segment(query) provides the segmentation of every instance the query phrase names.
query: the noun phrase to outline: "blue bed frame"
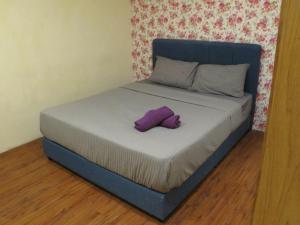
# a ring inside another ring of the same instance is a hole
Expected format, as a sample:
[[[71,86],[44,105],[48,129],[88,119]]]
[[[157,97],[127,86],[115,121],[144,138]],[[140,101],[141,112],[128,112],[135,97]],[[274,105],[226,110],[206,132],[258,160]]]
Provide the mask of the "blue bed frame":
[[[251,115],[231,134],[205,163],[200,166],[193,175],[186,180],[180,187],[172,190],[167,193],[161,193],[136,183],[130,180],[104,168],[84,158],[70,150],[46,138],[43,139],[44,151],[48,158],[55,161],[91,182],[130,203],[162,221],[166,219],[205,178],[219,163],[230,151],[237,142],[251,129],[252,125],[257,88],[260,64],[261,46],[253,44],[247,44],[181,40],[156,39],[153,43],[153,63],[155,66],[155,60],[157,55],[163,56],[179,60],[190,61],[196,61],[202,64],[235,64],[248,63],[251,65],[246,78],[245,87],[245,91],[252,94],[253,98],[253,105]]]

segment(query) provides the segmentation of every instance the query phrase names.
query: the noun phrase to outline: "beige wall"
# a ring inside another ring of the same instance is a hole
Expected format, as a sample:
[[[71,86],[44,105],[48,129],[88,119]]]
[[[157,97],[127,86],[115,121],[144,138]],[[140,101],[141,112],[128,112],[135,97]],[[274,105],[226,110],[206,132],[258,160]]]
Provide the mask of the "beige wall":
[[[0,5],[0,126],[0,152],[30,141],[40,136],[39,127],[39,112],[48,107],[85,97],[131,81],[133,77],[131,69],[130,51],[131,47],[130,34],[130,1],[122,0],[1,0]]]

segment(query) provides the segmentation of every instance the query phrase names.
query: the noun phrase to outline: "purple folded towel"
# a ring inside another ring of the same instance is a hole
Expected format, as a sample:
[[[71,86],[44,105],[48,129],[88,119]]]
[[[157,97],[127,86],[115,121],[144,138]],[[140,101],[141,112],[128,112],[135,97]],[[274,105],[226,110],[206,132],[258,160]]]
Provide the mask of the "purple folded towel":
[[[162,107],[157,109],[151,110],[148,111],[143,117],[136,121],[135,122],[135,128],[140,131],[143,132],[148,130],[160,124],[161,124],[161,122],[170,117],[174,115],[174,113],[171,109],[166,106],[164,106]]]
[[[180,118],[180,116],[178,115],[175,115],[171,116],[168,118],[162,121],[162,124],[161,122],[160,126],[172,129],[175,129],[179,127],[181,123]]]

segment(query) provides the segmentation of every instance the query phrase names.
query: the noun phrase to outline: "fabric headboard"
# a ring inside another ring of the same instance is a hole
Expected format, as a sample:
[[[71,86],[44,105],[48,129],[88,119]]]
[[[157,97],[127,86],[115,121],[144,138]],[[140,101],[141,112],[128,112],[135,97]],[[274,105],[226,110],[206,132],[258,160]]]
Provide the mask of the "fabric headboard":
[[[155,66],[156,57],[157,55],[184,61],[198,62],[201,64],[220,64],[224,65],[248,63],[250,67],[247,74],[245,85],[245,92],[252,94],[253,99],[252,116],[253,116],[255,107],[257,88],[260,68],[261,46],[256,44],[228,43],[230,42],[218,42],[200,41],[192,40],[170,39],[155,39],[153,42],[153,66]]]

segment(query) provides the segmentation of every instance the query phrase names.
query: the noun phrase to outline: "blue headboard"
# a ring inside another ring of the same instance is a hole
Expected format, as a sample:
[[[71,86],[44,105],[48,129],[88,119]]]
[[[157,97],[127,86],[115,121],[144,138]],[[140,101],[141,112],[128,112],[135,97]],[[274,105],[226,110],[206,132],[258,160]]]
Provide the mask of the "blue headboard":
[[[156,57],[157,55],[166,57],[171,58],[177,60],[198,62],[201,64],[221,64],[225,65],[246,63],[251,64],[247,74],[245,85],[245,92],[252,93],[253,99],[252,116],[254,112],[260,67],[261,45],[221,42],[198,41],[194,40],[166,39],[155,39],[153,42],[153,65],[155,65]]]

